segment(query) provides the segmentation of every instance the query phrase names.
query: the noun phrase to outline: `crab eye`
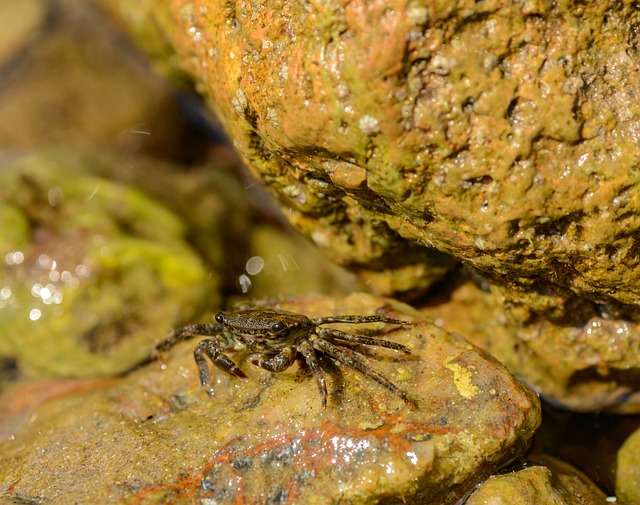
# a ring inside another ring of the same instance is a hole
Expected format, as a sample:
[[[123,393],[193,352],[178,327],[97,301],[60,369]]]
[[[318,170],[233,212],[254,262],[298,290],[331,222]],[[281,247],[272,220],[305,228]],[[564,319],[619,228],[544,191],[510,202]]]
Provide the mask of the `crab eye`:
[[[271,326],[271,330],[274,332],[279,332],[283,330],[284,328],[284,323],[280,322],[276,322]]]
[[[218,322],[220,324],[224,324],[224,319],[223,315],[219,312],[217,313],[216,313],[214,317],[217,323]]]

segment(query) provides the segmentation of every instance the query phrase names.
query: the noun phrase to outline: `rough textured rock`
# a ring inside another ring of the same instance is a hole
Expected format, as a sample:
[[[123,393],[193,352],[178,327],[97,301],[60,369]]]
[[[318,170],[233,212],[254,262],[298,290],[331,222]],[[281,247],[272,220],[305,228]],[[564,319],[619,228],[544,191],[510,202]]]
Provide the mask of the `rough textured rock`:
[[[545,457],[529,463],[526,468],[501,475],[493,476],[479,486],[479,489],[473,492],[466,501],[465,505],[507,504],[514,505],[606,505],[606,497],[589,479],[576,469],[567,464],[549,457]]]
[[[0,172],[0,302],[0,357],[15,362],[20,372],[30,377],[54,376],[81,377],[113,374],[125,371],[149,356],[149,347],[157,334],[198,314],[219,299],[219,277],[205,267],[200,256],[186,242],[187,228],[175,214],[140,191],[92,174],[91,169],[100,164],[106,173],[117,163],[114,159],[93,157],[68,151],[51,151],[3,157]],[[129,171],[134,167],[129,159]]]
[[[278,196],[291,222],[339,261],[370,271],[410,270],[414,288],[434,280],[429,246],[474,265],[539,311],[559,319],[572,313],[571,299],[583,296],[592,301],[636,305],[640,293],[638,243],[640,197],[638,172],[640,108],[636,99],[640,78],[638,25],[640,13],[633,2],[539,2],[473,1],[432,3],[402,0],[310,3],[277,0],[257,3],[174,0],[158,8],[157,19],[202,90],[207,93],[235,144],[250,166]],[[384,289],[399,289],[391,281]]]
[[[488,303],[505,331],[501,342],[489,326],[478,338],[491,342],[491,350],[544,393],[574,408],[585,410],[625,403],[621,409],[636,409],[638,350],[637,325],[640,264],[637,259],[640,198],[638,174],[640,111],[637,101],[640,13],[632,2],[452,2],[386,1],[312,4],[182,1],[146,5],[146,21],[120,1],[104,0],[141,32],[172,41],[185,68],[195,77],[249,166],[278,196],[287,217],[331,256],[360,274],[370,288],[385,293],[406,293],[430,287],[452,264],[447,258],[433,253],[433,247],[475,267],[492,285]]]
[[[623,505],[640,503],[640,430],[636,430],[625,442],[618,453],[616,472],[616,494]]]
[[[237,359],[249,378],[244,380],[217,373],[212,400],[200,388],[192,355],[194,341],[181,343],[165,356],[165,367],[156,362],[109,386],[42,404],[13,438],[0,444],[0,491],[10,499],[68,502],[121,503],[125,501],[152,503],[181,500],[257,503],[393,503],[404,500],[424,504],[451,504],[495,469],[522,454],[540,421],[537,396],[513,378],[504,367],[467,342],[424,321],[385,333],[385,337],[412,347],[414,357],[399,357],[391,350],[372,350],[367,358],[372,367],[388,376],[415,399],[419,407],[412,411],[401,400],[351,369],[338,369],[323,361],[330,393],[328,406],[323,412],[315,380],[296,365],[277,375]],[[356,294],[343,299],[310,297],[282,302],[280,307],[312,315],[336,313],[378,313],[398,317],[421,317],[415,311],[397,302]]]
[[[521,304],[514,304],[504,297],[503,293],[477,277],[464,273],[455,278],[450,278],[450,282],[430,304],[420,309],[446,331],[460,333],[477,345],[489,351],[512,371],[543,394],[548,400],[575,411],[584,412],[605,410],[622,413],[640,413],[640,399],[638,377],[640,370],[640,325],[635,322],[595,314],[577,318],[574,325],[554,325],[548,320],[537,315]]]

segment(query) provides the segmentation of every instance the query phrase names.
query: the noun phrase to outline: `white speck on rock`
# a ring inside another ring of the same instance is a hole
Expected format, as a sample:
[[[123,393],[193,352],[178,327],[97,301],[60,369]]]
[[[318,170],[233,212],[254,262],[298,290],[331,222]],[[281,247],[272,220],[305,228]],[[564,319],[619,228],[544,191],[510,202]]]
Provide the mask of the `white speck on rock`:
[[[374,117],[369,115],[365,115],[358,121],[358,125],[360,130],[366,135],[370,136],[375,134],[379,132],[379,121]]]

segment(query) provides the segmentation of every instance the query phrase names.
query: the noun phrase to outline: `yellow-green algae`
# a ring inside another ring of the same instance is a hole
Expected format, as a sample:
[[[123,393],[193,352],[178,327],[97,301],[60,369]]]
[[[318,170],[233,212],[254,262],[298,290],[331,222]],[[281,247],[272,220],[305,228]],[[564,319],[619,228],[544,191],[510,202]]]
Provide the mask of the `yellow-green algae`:
[[[616,494],[623,505],[630,505],[640,502],[640,430],[636,430],[624,443],[620,449],[617,456],[616,475]]]
[[[488,473],[523,453],[541,420],[537,395],[514,379],[501,365],[460,338],[438,329],[410,308],[395,301],[357,293],[342,299],[312,296],[290,298],[277,306],[312,316],[342,313],[361,314],[382,313],[415,320],[415,325],[388,332],[385,337],[413,347],[413,357],[398,358],[392,350],[379,350],[367,357],[370,365],[396,382],[419,403],[413,410],[374,382],[349,369],[331,370],[323,360],[330,394],[327,410],[322,410],[320,396],[312,376],[295,365],[281,374],[271,373],[234,356],[249,377],[243,380],[216,372],[212,399],[200,387],[190,341],[174,347],[160,362],[141,368],[110,386],[52,401],[39,407],[22,428],[0,446],[0,490],[8,497],[66,502],[119,503],[146,503],[202,501],[264,503],[279,496],[280,503],[384,503],[404,500],[426,504],[452,504]],[[472,400],[462,400],[444,361],[453,354],[460,363],[477,368],[473,380],[481,391]],[[395,375],[401,358],[404,377]]]
[[[547,456],[527,463],[527,467],[491,477],[479,486],[479,489],[469,496],[465,503],[469,505],[504,504],[515,505],[604,505],[607,497],[582,473],[568,464]]]
[[[0,215],[4,225],[0,241],[0,349],[5,357],[15,359],[21,372],[31,377],[54,376],[83,377],[118,373],[149,357],[152,342],[185,318],[199,313],[204,307],[216,302],[216,278],[207,271],[200,258],[185,241],[186,228],[174,214],[136,189],[90,174],[90,158],[66,152],[16,155],[4,159],[0,177]]]

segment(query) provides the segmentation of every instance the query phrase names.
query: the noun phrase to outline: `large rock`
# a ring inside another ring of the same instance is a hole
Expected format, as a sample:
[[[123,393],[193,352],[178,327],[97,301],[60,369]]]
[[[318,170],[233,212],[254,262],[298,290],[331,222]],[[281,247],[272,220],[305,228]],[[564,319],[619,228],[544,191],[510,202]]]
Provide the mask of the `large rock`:
[[[633,26],[640,22],[640,13],[631,2],[602,2],[586,5],[581,2],[408,2],[404,1],[296,3],[280,0],[259,3],[174,0],[157,8],[156,18],[219,115],[236,146],[254,172],[278,195],[291,222],[339,261],[367,271],[412,271],[398,283],[378,281],[381,289],[404,290],[429,284],[445,266],[432,270],[432,247],[473,265],[544,313],[565,317],[564,303],[578,296],[600,302],[636,305],[640,291],[637,235],[640,203],[637,171],[640,106],[634,98],[640,91],[639,40]]]
[[[637,385],[637,378],[640,371],[640,326],[637,322],[609,317],[603,314],[578,313],[574,324],[556,325],[534,313],[522,304],[513,304],[502,292],[473,276],[462,275],[450,281],[446,289],[441,289],[437,299],[422,307],[422,311],[446,330],[462,334],[475,344],[487,350],[521,378],[533,386],[550,401],[575,411],[584,412],[605,410],[622,413],[638,413],[640,409],[640,396]]]
[[[121,13],[155,55],[174,62],[148,40],[171,40],[184,67],[192,73],[250,168],[279,197],[285,217],[335,259],[358,273],[373,291],[406,295],[427,289],[453,265],[451,258],[464,261],[492,283],[489,305],[496,305],[496,319],[507,322],[509,338],[498,345],[513,347],[519,355],[508,364],[545,393],[570,406],[585,410],[623,403],[637,411],[635,371],[640,366],[634,354],[640,290],[638,250],[640,192],[638,175],[640,106],[634,98],[640,93],[639,12],[631,2],[417,2],[394,1],[306,4],[276,0],[260,3],[191,1],[151,2],[136,8],[118,0],[102,0]],[[493,340],[492,328],[479,339]]]
[[[219,246],[217,256],[209,249],[210,268],[186,240],[194,229],[143,190],[97,175],[103,173],[112,175],[120,170],[121,161],[111,157],[83,154],[67,150],[49,151],[5,155],[0,163],[0,290],[0,359],[13,364],[26,377],[81,377],[110,375],[123,372],[149,357],[154,335],[194,317],[220,301],[221,280],[218,272],[227,262]],[[234,206],[229,202],[233,186],[229,185],[224,197],[213,191],[212,178],[221,188],[226,180],[220,176],[210,175],[206,198],[190,207],[210,210],[209,217],[217,224]],[[130,158],[125,168],[131,179],[134,172],[162,179],[175,198],[194,196],[191,186],[170,173],[149,169]],[[222,226],[209,226],[199,230],[218,244],[224,239],[231,245],[231,236],[221,231]]]
[[[221,503],[391,503],[452,504],[493,471],[523,454],[541,419],[537,396],[511,376],[503,366],[463,339],[436,328],[407,306],[388,300],[356,294],[343,299],[308,297],[281,302],[280,307],[312,316],[334,314],[380,314],[414,320],[415,325],[386,330],[384,337],[413,348],[413,357],[387,349],[369,349],[365,358],[371,367],[390,378],[418,404],[413,410],[398,397],[356,372],[321,361],[326,374],[330,396],[325,411],[313,376],[296,364],[276,375],[235,357],[249,379],[232,378],[219,371],[215,372],[211,400],[199,385],[192,352],[196,341],[184,342],[166,354],[164,367],[157,363],[138,370],[112,385],[47,403],[24,419],[23,427],[0,446],[0,492],[9,497],[71,503],[120,503],[131,500],[151,503],[181,500],[211,500]],[[344,326],[344,330],[355,331],[364,325]]]

